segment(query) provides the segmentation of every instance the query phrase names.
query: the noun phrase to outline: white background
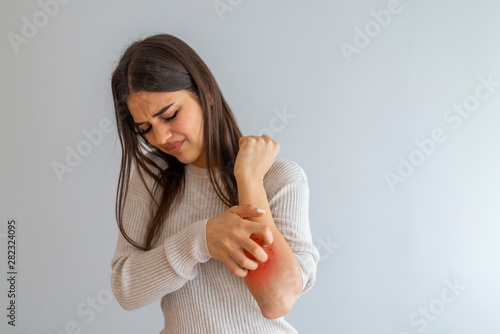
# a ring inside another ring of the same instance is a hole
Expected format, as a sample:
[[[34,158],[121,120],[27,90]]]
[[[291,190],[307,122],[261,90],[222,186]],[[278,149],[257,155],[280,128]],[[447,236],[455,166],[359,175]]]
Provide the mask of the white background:
[[[7,277],[7,219],[17,218],[17,327],[7,325],[7,279],[0,279],[0,332],[5,333],[158,333],[164,326],[159,302],[131,312],[124,311],[110,294],[109,279],[118,230],[113,213],[121,152],[114,122],[109,77],[122,51],[134,40],[156,33],[174,34],[195,49],[213,72],[245,135],[269,133],[281,144],[280,154],[304,167],[311,187],[310,220],[314,242],[321,254],[315,287],[299,299],[286,319],[302,333],[380,334],[427,333],[439,334],[500,333],[500,212],[500,108],[500,42],[500,3],[494,0],[468,1],[401,0],[398,5],[385,0],[329,1],[218,1],[227,6],[225,12],[212,1],[71,1],[47,15],[37,1],[1,1],[0,6],[0,104],[1,181],[0,192],[0,277]],[[72,170],[57,177],[53,164],[67,165],[68,150],[86,149],[84,130],[91,131],[110,119],[113,129],[104,136]],[[418,165],[391,188],[385,174],[398,172],[404,159]],[[8,38],[14,34],[22,38],[26,21],[41,25],[17,47]],[[448,109],[466,103],[472,111],[464,117]],[[446,139],[431,146],[429,137],[438,129]],[[427,142],[427,154],[420,153],[416,141]],[[284,111],[292,115],[286,122],[275,120]],[[349,55],[341,50],[348,44],[358,51]],[[461,286],[454,292],[447,287],[448,283]],[[489,90],[480,80],[494,81]]]

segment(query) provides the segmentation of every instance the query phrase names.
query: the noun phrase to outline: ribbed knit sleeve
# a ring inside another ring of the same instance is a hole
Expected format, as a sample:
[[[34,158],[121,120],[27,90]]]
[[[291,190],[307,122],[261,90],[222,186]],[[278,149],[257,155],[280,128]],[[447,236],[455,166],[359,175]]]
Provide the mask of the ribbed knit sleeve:
[[[111,288],[119,304],[126,310],[133,310],[157,301],[166,295],[179,289],[189,281],[196,277],[198,269],[197,264],[207,262],[211,257],[209,253],[206,241],[206,223],[208,219],[201,219],[189,224],[184,228],[165,239],[163,243],[148,251],[139,250],[133,246],[119,232],[115,253],[111,263],[112,270],[111,279]],[[140,243],[144,242],[151,211],[151,200],[147,198],[148,193],[135,168],[132,175],[123,211],[123,227],[132,240]]]
[[[303,280],[303,286],[299,297],[311,289],[316,280],[317,265],[320,258],[319,250],[313,245],[309,221],[309,190],[307,177],[303,169],[297,164],[283,158],[279,158],[273,167],[265,177],[265,181],[270,192],[269,197],[269,203],[275,224],[280,231],[294,253],[300,268]]]

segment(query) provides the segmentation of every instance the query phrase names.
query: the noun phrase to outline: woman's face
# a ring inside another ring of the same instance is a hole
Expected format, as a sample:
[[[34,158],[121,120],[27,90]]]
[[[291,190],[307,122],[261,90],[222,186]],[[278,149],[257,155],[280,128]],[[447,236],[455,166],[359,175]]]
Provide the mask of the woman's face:
[[[187,164],[191,163],[195,166],[203,168],[207,168],[205,161],[205,154],[203,150],[203,115],[201,107],[197,100],[196,95],[186,90],[171,92],[154,92],[140,91],[128,96],[126,103],[138,130],[144,133],[148,142],[162,151],[177,158],[181,162]]]

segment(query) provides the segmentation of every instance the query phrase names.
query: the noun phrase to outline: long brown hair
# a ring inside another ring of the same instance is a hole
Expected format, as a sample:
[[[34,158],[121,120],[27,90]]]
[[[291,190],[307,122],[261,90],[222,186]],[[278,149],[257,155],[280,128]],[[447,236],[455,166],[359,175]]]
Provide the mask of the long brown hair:
[[[116,199],[115,214],[120,231],[127,241],[141,250],[150,250],[158,240],[166,218],[177,203],[184,190],[185,175],[183,163],[153,146],[136,129],[134,121],[126,104],[127,96],[139,91],[166,92],[185,90],[195,94],[203,111],[204,127],[204,148],[211,182],[219,198],[228,206],[238,205],[238,200],[236,182],[233,169],[236,156],[239,149],[239,139],[242,135],[230,108],[225,100],[215,79],[206,65],[195,51],[179,38],[166,34],[160,34],[147,37],[142,40],[133,42],[123,53],[112,75],[111,84],[117,126],[122,152],[122,157]],[[154,206],[154,211],[148,223],[146,239],[144,246],[131,239],[124,230],[122,222],[125,201],[133,163],[145,185],[146,184],[142,170],[155,180],[152,191],[147,188]],[[214,168],[218,168],[221,172],[222,186],[216,181]],[[154,161],[153,156],[166,163],[166,167],[162,168]]]

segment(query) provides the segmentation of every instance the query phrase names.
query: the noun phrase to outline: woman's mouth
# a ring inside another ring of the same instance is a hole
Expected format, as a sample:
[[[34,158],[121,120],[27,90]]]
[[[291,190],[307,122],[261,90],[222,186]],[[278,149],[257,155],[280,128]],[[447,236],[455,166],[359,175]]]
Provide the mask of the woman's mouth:
[[[184,143],[184,140],[180,140],[182,141],[177,141],[168,146],[165,146],[165,150],[170,154],[175,154],[179,152],[183,143]]]

